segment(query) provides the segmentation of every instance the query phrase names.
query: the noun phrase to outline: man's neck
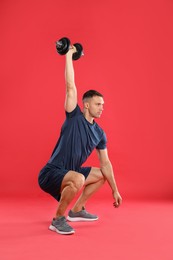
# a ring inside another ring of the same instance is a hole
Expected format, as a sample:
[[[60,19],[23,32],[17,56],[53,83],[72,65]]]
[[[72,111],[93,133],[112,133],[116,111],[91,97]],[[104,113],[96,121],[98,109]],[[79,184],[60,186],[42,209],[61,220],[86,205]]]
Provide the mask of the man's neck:
[[[94,118],[92,117],[84,110],[83,113],[84,116],[87,121],[92,124],[94,123]]]

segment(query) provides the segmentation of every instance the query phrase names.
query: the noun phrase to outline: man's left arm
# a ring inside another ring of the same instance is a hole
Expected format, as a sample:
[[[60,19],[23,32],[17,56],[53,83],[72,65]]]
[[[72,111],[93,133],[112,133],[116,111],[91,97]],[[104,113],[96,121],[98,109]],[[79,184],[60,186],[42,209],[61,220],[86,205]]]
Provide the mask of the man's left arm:
[[[99,149],[101,150],[97,150],[98,155],[100,163],[100,168],[103,175],[107,181],[112,191],[113,199],[114,197],[115,202],[113,203],[114,207],[119,207],[122,202],[122,199],[120,193],[119,193],[117,185],[115,179],[112,165],[109,159],[107,149]]]

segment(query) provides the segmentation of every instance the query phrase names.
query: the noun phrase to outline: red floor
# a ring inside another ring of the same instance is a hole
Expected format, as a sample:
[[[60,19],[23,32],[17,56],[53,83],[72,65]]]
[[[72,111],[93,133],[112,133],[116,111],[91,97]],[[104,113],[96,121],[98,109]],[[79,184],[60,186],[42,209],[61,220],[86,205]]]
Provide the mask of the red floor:
[[[52,198],[46,197],[34,199],[1,199],[0,216],[1,234],[0,249],[0,259],[3,260],[36,260],[67,259],[84,260],[86,259],[127,260],[131,259],[136,260],[173,260],[173,203],[168,201],[153,202],[125,201],[121,207],[117,209],[113,208],[110,201],[93,199],[88,205],[88,210],[99,215],[99,221],[91,223],[73,223],[72,225],[77,232],[73,235],[66,236],[57,234],[48,230],[48,226],[56,208],[56,202]]]

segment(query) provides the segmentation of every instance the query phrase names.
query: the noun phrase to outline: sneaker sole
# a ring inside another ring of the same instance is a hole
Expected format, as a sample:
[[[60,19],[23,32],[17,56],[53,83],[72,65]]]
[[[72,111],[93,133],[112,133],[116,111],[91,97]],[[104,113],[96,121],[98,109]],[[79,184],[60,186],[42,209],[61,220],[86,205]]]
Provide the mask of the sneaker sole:
[[[67,220],[71,222],[80,222],[78,221],[90,222],[98,220],[98,218],[93,219],[78,217],[73,217],[67,216]]]
[[[66,232],[64,231],[59,231],[55,226],[51,225],[49,226],[49,230],[56,232],[60,234],[67,235],[73,234],[76,232],[74,230]]]

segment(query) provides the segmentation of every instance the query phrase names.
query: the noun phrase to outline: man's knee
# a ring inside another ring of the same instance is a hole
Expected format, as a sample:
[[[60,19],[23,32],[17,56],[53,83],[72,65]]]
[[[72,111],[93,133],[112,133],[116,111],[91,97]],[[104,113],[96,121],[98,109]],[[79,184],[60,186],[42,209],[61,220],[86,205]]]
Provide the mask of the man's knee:
[[[91,171],[87,179],[86,180],[85,184],[88,185],[86,184],[94,183],[98,182],[98,181],[103,183],[104,185],[104,183],[106,180],[106,179],[102,172],[100,168],[92,167]]]
[[[106,179],[101,170],[100,168],[101,176],[100,174],[101,178],[100,176],[100,181],[104,184],[106,180]]]
[[[78,175],[74,178],[76,179],[71,180],[71,185],[77,192],[83,187],[85,180],[84,176],[80,174],[81,175]]]
[[[64,180],[62,188],[63,189],[68,186],[70,188],[71,188],[72,191],[76,193],[83,187],[85,181],[85,177],[81,174],[76,173],[72,174],[68,176],[68,180]]]

